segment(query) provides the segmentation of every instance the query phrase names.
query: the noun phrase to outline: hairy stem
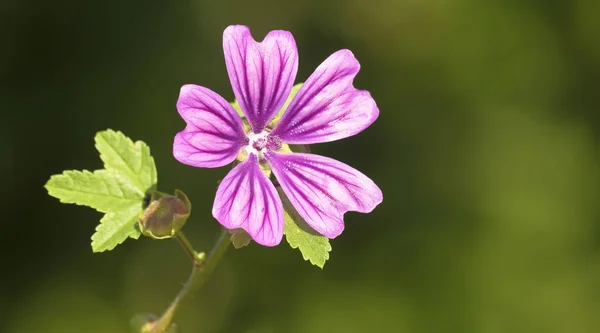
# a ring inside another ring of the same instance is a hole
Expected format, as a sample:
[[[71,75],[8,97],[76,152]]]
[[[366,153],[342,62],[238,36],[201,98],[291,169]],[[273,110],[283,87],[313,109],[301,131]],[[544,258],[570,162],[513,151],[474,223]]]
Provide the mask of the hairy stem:
[[[151,333],[166,333],[171,325],[177,310],[184,300],[199,290],[205,283],[211,275],[222,257],[230,245],[229,233],[227,229],[222,229],[221,233],[217,241],[206,258],[204,258],[202,253],[198,254],[192,247],[190,243],[181,232],[177,234],[177,239],[184,249],[193,259],[193,266],[192,271],[188,279],[176,297],[171,304],[163,314],[155,323]]]

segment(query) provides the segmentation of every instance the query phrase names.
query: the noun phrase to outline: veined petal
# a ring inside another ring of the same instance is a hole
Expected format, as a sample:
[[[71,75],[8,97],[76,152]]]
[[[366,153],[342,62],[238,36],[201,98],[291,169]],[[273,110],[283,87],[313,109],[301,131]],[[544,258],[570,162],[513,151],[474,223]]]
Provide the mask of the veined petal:
[[[378,108],[370,93],[364,90],[357,90],[353,85],[353,80],[359,71],[360,65],[350,50],[341,50],[336,52],[324,61],[306,81],[284,113],[278,124],[272,133],[279,136],[285,143],[300,144],[309,144],[333,141],[354,135],[364,130],[374,122],[379,114]]]
[[[371,212],[383,199],[382,192],[374,182],[362,173],[347,165],[333,159],[317,155],[298,153],[278,153],[270,152],[264,155],[286,195],[294,206],[301,217],[315,230],[326,237],[335,238],[344,230],[343,214],[348,211],[355,211],[365,213]]]
[[[259,245],[274,246],[279,244],[283,236],[284,218],[282,202],[273,184],[259,168],[257,156],[251,153],[248,159],[231,170],[219,185],[213,207],[213,216],[227,229],[243,228]]]
[[[255,133],[260,133],[283,105],[290,92],[297,73],[298,63],[298,54],[295,41],[290,32],[278,30],[269,32],[263,41],[259,43],[254,40],[248,28],[244,26],[236,25],[227,28],[224,32],[223,43],[226,65],[235,96]]]
[[[212,168],[226,165],[235,160],[243,144],[248,140],[244,132],[241,119],[233,108],[226,100],[216,93],[204,87],[193,85],[184,85],[181,89],[177,105],[178,112],[187,124],[186,128],[175,136],[173,150],[174,157],[180,162],[191,166]]]

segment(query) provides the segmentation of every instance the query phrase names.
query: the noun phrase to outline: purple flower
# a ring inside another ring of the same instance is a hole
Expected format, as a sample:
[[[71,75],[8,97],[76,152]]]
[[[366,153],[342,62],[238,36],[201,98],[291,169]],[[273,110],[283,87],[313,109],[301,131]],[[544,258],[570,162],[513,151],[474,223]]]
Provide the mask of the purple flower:
[[[187,124],[186,128],[177,134],[174,140],[174,157],[182,163],[196,167],[215,168],[232,163],[239,155],[248,157],[231,170],[219,185],[212,211],[214,217],[227,229],[243,228],[259,245],[276,246],[283,237],[284,213],[282,202],[273,184],[261,170],[258,163],[268,163],[283,190],[301,217],[316,231],[329,238],[336,238],[344,229],[343,214],[348,211],[371,212],[382,200],[382,192],[373,181],[357,170],[334,159],[312,154],[282,152],[282,144],[312,144],[333,141],[357,134],[373,123],[380,113],[369,92],[353,88],[353,80],[361,66],[349,50],[337,51],[324,61],[305,82],[272,130],[267,126],[284,104],[291,91],[298,69],[298,53],[293,35],[286,31],[271,31],[261,43],[255,42],[247,26],[229,26],[224,32],[223,45],[227,69],[235,96],[252,129],[245,133],[242,120],[231,105],[223,97],[204,87],[193,85],[183,85],[177,104],[178,112]]]

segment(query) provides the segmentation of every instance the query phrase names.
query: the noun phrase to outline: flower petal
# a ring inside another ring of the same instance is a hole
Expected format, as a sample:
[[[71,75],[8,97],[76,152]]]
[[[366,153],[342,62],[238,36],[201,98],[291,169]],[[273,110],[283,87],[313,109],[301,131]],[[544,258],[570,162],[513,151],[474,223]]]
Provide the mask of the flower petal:
[[[256,155],[250,154],[248,159],[231,170],[219,185],[213,207],[213,216],[227,229],[243,228],[259,245],[274,246],[279,244],[283,235],[284,218],[282,202],[273,184],[263,173],[260,169]]]
[[[177,105],[178,112],[187,124],[186,128],[177,134],[174,140],[173,155],[181,163],[197,167],[215,168],[229,164],[236,158],[243,144],[248,140],[244,132],[241,119],[231,105],[218,94],[204,87],[193,85],[184,85],[181,89]]]
[[[350,50],[341,50],[336,52],[324,61],[306,81],[286,110],[272,134],[277,135],[286,143],[299,144],[309,144],[333,141],[354,135],[364,130],[374,122],[379,114],[378,107],[369,92],[353,88],[353,80],[361,67]]]
[[[355,211],[365,213],[371,212],[383,199],[382,192],[374,182],[362,173],[347,165],[333,159],[317,155],[297,153],[280,153],[268,152],[265,156],[285,193],[301,217],[315,230],[326,237],[335,238],[344,230],[343,214],[348,211]]]
[[[298,63],[298,55],[295,40],[290,32],[278,30],[269,32],[263,41],[259,43],[254,40],[248,27],[237,25],[228,27],[224,32],[223,43],[226,65],[235,96],[255,133],[260,133],[283,105],[290,92],[297,73]]]

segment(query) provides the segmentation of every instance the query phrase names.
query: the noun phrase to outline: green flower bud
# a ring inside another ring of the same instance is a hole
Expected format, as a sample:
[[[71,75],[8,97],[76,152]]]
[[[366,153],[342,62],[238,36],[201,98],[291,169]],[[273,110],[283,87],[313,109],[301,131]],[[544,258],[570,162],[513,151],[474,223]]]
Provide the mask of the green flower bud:
[[[184,225],[191,212],[191,204],[188,198],[183,192],[176,190],[174,196],[163,193],[157,191],[153,192],[150,203],[138,219],[140,230],[146,236],[156,239],[172,238]]]

